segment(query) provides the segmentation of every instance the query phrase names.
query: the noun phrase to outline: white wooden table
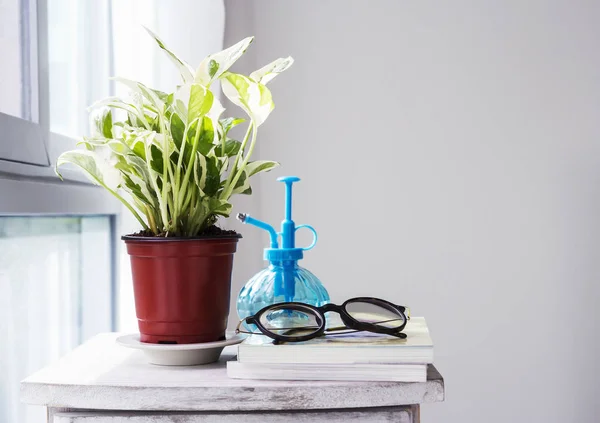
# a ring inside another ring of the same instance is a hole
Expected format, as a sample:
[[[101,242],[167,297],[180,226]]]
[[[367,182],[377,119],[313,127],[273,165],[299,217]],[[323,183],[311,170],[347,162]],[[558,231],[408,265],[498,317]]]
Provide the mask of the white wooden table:
[[[444,381],[433,365],[429,367],[427,383],[367,382],[263,381],[229,379],[226,375],[225,361],[235,359],[236,347],[226,348],[220,361],[211,365],[186,367],[167,367],[151,365],[146,362],[142,352],[118,346],[115,341],[117,333],[100,334],[77,348],[58,362],[35,373],[21,383],[21,398],[24,403],[47,406],[48,410],[48,421],[52,423],[109,423],[168,422],[174,423],[221,422],[265,423],[292,420],[302,422],[327,420],[331,422],[353,421],[370,422],[419,422],[419,404],[444,400]]]

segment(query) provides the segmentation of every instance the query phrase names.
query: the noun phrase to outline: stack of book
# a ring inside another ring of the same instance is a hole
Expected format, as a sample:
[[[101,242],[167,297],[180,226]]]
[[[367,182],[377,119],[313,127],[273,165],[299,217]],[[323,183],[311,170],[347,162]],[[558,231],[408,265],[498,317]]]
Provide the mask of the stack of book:
[[[227,362],[227,373],[230,378],[244,379],[294,380],[367,381],[426,382],[428,364],[433,362],[433,345],[425,319],[421,317],[412,317],[404,329],[408,338],[402,339],[390,336],[363,332],[356,332],[339,335],[329,335],[304,342],[276,344],[269,338],[263,335],[251,335],[238,346],[237,361]]]

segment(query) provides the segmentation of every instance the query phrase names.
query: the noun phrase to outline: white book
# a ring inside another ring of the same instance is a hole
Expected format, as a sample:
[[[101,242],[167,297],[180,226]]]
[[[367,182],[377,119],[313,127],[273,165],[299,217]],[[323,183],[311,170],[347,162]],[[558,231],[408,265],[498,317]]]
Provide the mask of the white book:
[[[385,335],[362,332],[347,333],[342,335],[328,335],[303,342],[275,344],[273,340],[263,335],[251,335],[242,343],[238,347],[238,362],[243,363],[259,363],[272,364],[276,363],[307,364],[424,364],[433,362],[433,343],[430,336],[425,319],[421,317],[412,317],[405,327],[406,339]]]
[[[292,380],[348,381],[379,381],[402,382],[425,382],[427,377],[427,364],[279,364],[245,363],[230,360],[227,364],[227,373],[228,377],[236,379]]]

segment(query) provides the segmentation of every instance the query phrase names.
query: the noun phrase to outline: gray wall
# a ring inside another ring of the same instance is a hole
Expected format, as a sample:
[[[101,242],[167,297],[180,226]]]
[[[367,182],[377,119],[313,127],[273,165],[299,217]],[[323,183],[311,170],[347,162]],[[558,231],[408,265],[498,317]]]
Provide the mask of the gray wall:
[[[303,263],[322,279],[337,302],[356,295],[379,296],[411,306],[414,315],[426,315],[436,347],[436,364],[447,382],[447,402],[423,407],[423,422],[597,422],[598,314],[600,259],[600,2],[573,1],[484,1],[424,2],[384,1],[253,1],[227,0],[226,46],[251,33],[257,38],[238,70],[261,66],[274,58],[290,54],[296,59],[294,67],[271,84],[277,108],[261,130],[258,157],[280,161],[283,167],[254,181],[255,196],[238,206],[276,224],[282,219],[283,189],[273,178],[290,173],[304,178],[295,192],[295,222],[312,224],[320,233],[320,242]],[[251,227],[238,227],[245,235],[235,269],[235,290],[261,266],[261,247],[267,242]]]

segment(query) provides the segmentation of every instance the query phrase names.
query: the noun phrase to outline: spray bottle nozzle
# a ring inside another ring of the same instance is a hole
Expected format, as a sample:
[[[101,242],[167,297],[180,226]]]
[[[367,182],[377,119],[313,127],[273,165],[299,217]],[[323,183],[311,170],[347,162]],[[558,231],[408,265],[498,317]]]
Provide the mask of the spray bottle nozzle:
[[[269,232],[270,236],[270,240],[271,248],[278,248],[278,235],[274,228],[270,225],[257,219],[253,218],[247,214],[239,213],[236,218],[243,223],[250,224],[265,230]]]

